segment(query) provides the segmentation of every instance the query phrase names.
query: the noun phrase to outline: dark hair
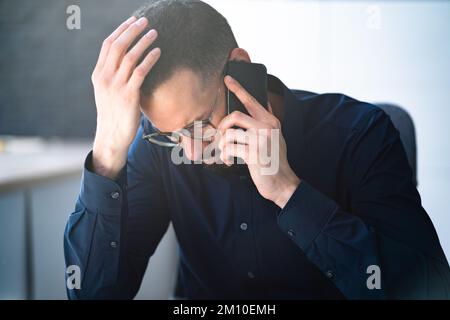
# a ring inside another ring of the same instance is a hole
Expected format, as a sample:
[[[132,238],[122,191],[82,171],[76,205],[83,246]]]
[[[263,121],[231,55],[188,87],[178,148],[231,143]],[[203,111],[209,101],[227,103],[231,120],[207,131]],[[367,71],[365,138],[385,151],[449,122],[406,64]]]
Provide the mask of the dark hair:
[[[158,38],[146,52],[157,46],[161,49],[161,55],[158,61],[146,78],[141,88],[142,94],[149,94],[160,85],[171,77],[179,68],[188,68],[198,74],[205,85],[222,71],[227,61],[230,51],[238,46],[230,26],[225,18],[217,11],[209,5],[201,1],[189,0],[154,0],[149,2],[134,13],[136,17],[147,17],[149,24],[146,31],[155,28],[158,33]]]

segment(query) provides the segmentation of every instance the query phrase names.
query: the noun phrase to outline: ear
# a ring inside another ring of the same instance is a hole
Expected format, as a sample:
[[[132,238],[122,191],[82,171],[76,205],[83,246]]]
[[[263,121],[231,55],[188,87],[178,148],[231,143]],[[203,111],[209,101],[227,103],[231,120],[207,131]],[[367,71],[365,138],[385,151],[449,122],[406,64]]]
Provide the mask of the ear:
[[[246,50],[241,48],[236,48],[232,50],[229,57],[229,60],[242,61],[251,62],[250,56]]]

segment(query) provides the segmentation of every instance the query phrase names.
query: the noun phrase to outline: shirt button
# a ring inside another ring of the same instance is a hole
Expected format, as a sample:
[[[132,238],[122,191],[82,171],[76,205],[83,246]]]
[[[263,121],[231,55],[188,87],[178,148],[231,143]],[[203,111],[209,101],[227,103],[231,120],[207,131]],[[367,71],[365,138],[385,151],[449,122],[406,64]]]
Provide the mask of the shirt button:
[[[255,274],[254,276],[253,272],[249,271],[248,274],[247,272],[248,278],[253,279],[255,278]]]
[[[112,191],[110,195],[112,199],[118,199],[120,197],[120,193],[116,191],[113,192]]]
[[[113,248],[117,248],[117,242],[115,241],[111,241],[110,243],[110,247]]]
[[[240,229],[243,231],[246,231],[248,228],[248,224],[244,222],[245,223],[241,223],[240,225]]]
[[[332,279],[334,277],[334,273],[330,270],[326,271],[326,276],[328,279]]]
[[[295,234],[294,230],[290,229],[287,231],[288,236],[293,237],[295,236]]]

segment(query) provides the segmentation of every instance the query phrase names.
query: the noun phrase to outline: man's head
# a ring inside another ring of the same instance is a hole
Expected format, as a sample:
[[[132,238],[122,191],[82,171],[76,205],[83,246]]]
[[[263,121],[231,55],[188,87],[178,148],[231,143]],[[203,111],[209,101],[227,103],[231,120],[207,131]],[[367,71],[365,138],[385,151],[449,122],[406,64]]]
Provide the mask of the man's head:
[[[189,0],[158,0],[151,1],[136,12],[134,16],[147,18],[149,22],[148,29],[155,29],[158,33],[158,38],[148,50],[158,46],[161,50],[161,56],[146,78],[141,88],[141,107],[146,116],[150,118],[155,127],[162,131],[174,131],[182,128],[195,120],[203,120],[211,115],[212,121],[216,126],[225,114],[225,87],[223,81],[223,71],[228,59],[249,60],[248,54],[243,49],[237,48],[237,43],[228,22],[222,15],[209,5],[201,1]],[[183,138],[183,148],[187,156],[192,160],[198,159],[200,150],[196,150],[192,141]]]
[[[156,29],[158,33],[158,38],[148,50],[158,46],[164,54],[163,54],[142,86],[142,93],[151,94],[156,88],[169,79],[182,68],[186,68],[198,74],[204,85],[216,77],[224,66],[232,49],[237,48],[237,43],[228,22],[222,15],[209,5],[201,1],[189,0],[155,0],[147,3],[134,14],[138,17],[146,17],[149,22],[148,29]]]

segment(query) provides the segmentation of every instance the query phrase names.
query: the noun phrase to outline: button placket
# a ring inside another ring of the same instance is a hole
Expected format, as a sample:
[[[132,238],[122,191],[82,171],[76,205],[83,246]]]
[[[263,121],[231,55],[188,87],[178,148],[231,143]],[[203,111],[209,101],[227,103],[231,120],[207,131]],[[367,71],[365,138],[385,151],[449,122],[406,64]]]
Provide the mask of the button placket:
[[[334,274],[331,270],[327,270],[325,274],[328,279],[333,279],[335,275]]]
[[[248,228],[248,224],[246,222],[242,222],[240,225],[240,229],[243,231],[246,231]]]
[[[110,193],[110,197],[115,200],[119,198],[120,197],[120,193],[118,191],[114,191]]]
[[[257,278],[258,270],[258,265],[256,255],[256,250],[254,242],[254,230],[252,224],[252,218],[254,210],[253,205],[254,205],[253,192],[251,186],[248,182],[248,176],[240,176],[235,180],[236,182],[234,192],[236,204],[236,230],[238,234],[237,240],[239,249],[235,258],[241,262],[239,269],[242,275],[250,281]]]

